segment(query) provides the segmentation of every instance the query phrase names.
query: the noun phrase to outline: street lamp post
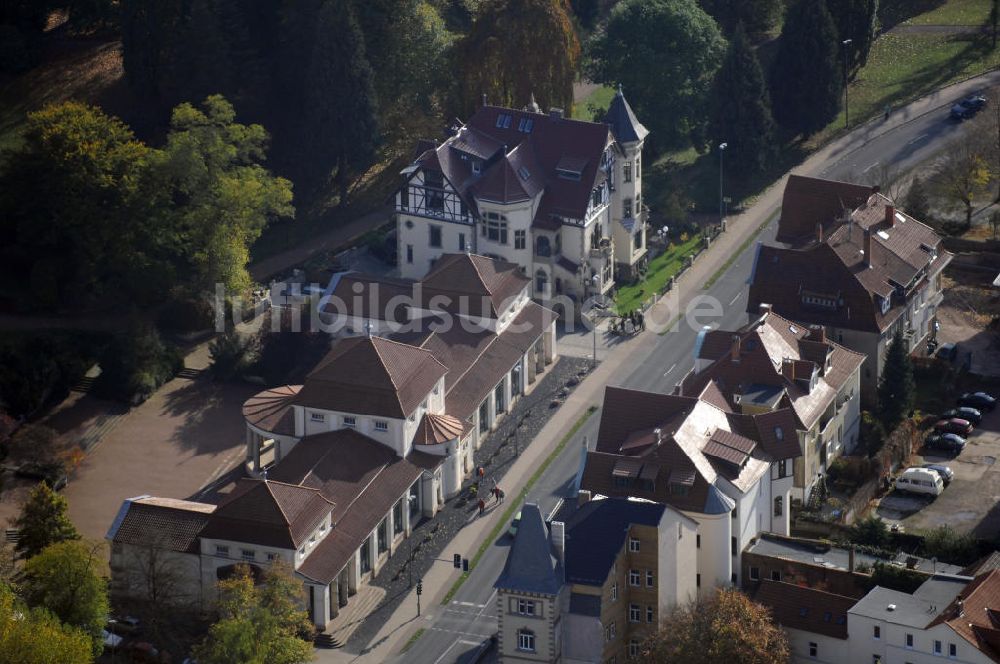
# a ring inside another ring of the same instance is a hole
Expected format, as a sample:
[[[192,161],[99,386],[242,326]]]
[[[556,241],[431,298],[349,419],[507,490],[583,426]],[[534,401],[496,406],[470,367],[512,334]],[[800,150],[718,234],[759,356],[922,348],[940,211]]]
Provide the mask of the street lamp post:
[[[592,369],[596,368],[597,360],[597,330],[596,315],[593,314],[593,307],[591,307],[591,318],[592,330],[593,350]],[[595,288],[599,291],[599,275],[593,275],[591,280]]]
[[[843,49],[843,79],[845,102],[845,128],[849,126],[849,115],[848,92],[848,48],[852,43],[853,39],[846,39],[842,41]]]
[[[720,224],[720,228],[724,226],[725,222],[723,178],[724,151],[728,148],[728,143],[723,142],[718,145],[719,152],[720,166],[719,189],[719,202]]]

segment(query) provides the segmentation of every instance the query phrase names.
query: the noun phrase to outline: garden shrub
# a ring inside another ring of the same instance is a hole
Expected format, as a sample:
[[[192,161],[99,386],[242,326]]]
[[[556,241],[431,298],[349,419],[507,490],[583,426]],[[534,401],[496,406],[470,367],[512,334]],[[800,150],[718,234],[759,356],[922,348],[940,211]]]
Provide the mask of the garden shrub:
[[[94,385],[94,392],[101,396],[133,403],[141,402],[150,396],[157,388],[177,374],[183,367],[183,356],[176,347],[165,343],[153,326],[139,325],[127,333],[114,336],[100,359],[101,373]]]

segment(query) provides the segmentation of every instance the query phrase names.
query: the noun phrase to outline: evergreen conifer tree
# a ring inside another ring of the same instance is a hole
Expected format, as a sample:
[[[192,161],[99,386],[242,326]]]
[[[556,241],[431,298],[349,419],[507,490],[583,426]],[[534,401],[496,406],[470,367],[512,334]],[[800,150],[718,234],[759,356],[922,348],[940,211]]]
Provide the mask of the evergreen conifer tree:
[[[886,432],[891,432],[907,417],[912,409],[915,398],[915,384],[912,365],[903,342],[901,330],[897,330],[888,349],[878,388],[879,415]]]
[[[742,27],[738,25],[734,32],[726,55],[713,83],[710,112],[709,133],[714,144],[728,142],[731,158],[726,162],[734,172],[744,175],[763,170],[773,154],[774,138],[774,127],[768,92],[760,65]]]
[[[843,75],[836,29],[824,0],[798,0],[789,7],[781,34],[778,51],[771,73],[771,100],[775,120],[784,127],[808,136],[826,126],[838,114],[843,87]]]
[[[68,505],[65,498],[51,489],[46,482],[40,482],[31,492],[23,506],[20,514],[13,524],[19,531],[17,550],[27,557],[35,556],[51,544],[63,541],[79,539],[79,535],[67,514]]]

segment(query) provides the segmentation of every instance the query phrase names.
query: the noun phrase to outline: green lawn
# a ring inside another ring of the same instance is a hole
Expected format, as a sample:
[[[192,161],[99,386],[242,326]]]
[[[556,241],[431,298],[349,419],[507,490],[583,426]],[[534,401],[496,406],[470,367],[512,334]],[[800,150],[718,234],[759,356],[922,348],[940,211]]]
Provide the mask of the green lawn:
[[[903,23],[905,25],[982,25],[988,21],[990,12],[991,0],[949,0],[937,7],[913,17]]]
[[[619,314],[624,314],[639,308],[644,301],[661,290],[666,284],[668,280],[680,270],[686,257],[692,254],[702,241],[701,236],[695,235],[684,242],[676,245],[650,262],[648,271],[645,279],[637,284],[625,286],[618,290],[615,300]]]
[[[611,101],[615,93],[615,88],[608,86],[599,86],[580,102],[574,104],[573,111],[573,118],[585,120],[592,119],[593,112],[591,108],[598,109],[596,108],[607,109],[610,105]]]

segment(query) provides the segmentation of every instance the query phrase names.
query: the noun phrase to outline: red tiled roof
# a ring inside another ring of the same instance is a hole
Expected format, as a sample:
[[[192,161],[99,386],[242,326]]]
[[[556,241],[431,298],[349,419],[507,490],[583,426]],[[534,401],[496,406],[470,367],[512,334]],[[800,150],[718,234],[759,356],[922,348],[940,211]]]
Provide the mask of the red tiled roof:
[[[407,308],[401,303],[413,302],[411,299],[400,300],[400,298],[413,298],[415,281],[388,278],[363,274],[347,274],[341,276],[331,293],[331,297],[322,303],[323,312],[335,315],[405,323],[408,318]]]
[[[293,403],[302,386],[298,385],[292,386],[287,385],[265,390],[248,399],[244,404],[242,409],[243,415],[247,423],[254,426],[263,431],[279,435],[294,435],[294,414]]]
[[[435,445],[445,443],[461,436],[463,429],[462,421],[450,415],[438,415],[429,413],[424,415],[419,424],[417,432],[413,440],[413,445]]]
[[[763,579],[753,594],[753,600],[765,606],[771,610],[774,621],[783,627],[819,634],[838,639],[846,640],[848,636],[847,613],[857,600],[847,597],[803,586]]]
[[[429,351],[379,337],[355,337],[339,340],[330,352],[310,373],[295,402],[299,405],[327,410],[404,419],[413,412],[447,370]]]
[[[495,319],[522,292],[530,280],[522,274],[518,265],[505,261],[472,254],[444,254],[436,261],[433,268],[420,282],[428,307],[435,295],[463,296],[467,299],[464,310],[459,307],[460,301],[441,308],[454,313],[467,313],[473,315],[486,315]]]
[[[179,500],[142,496],[126,500],[108,534],[108,538],[113,542],[143,546],[155,546],[179,552],[193,553],[198,551],[198,537],[216,506],[208,504]]]
[[[271,480],[241,479],[233,490],[217,507],[202,532],[202,537],[253,543],[296,550],[334,508],[334,504],[315,489]]]
[[[826,229],[834,224],[835,220],[844,216],[866,201],[872,193],[871,187],[867,186],[803,176],[794,174],[789,176],[784,190],[777,239],[783,242],[805,237],[813,237],[816,231],[816,224],[822,224]]]
[[[940,616],[935,622],[945,621],[953,630],[994,661],[1000,662],[1000,623],[997,619],[1000,608],[1000,570],[992,570],[977,576]]]

